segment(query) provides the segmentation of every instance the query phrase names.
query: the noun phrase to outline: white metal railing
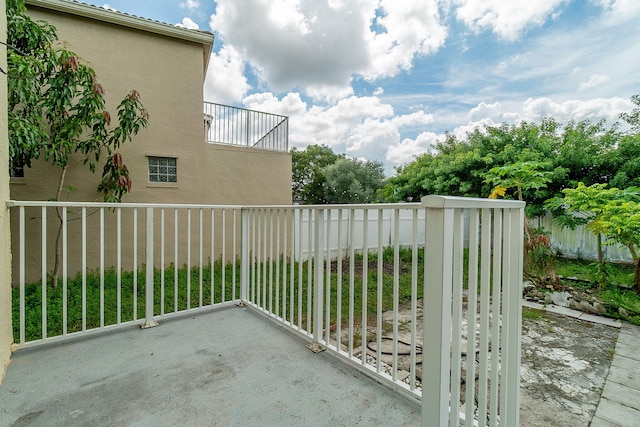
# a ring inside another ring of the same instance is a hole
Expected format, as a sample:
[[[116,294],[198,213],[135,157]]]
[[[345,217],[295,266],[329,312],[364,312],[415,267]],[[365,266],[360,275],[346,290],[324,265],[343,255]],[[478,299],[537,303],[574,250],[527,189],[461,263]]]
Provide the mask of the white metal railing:
[[[288,151],[288,117],[274,114],[214,103],[204,102],[204,115],[205,137],[207,142],[224,144],[279,151]]]
[[[420,203],[388,205],[276,206],[250,207],[243,210],[243,234],[248,240],[242,263],[248,303],[272,318],[311,340],[311,348],[330,351],[349,363],[383,379],[394,387],[415,396],[422,396],[424,426],[518,425],[523,227],[523,202],[429,196]]]
[[[13,235],[14,289],[18,294],[14,301],[14,340],[16,349],[132,324],[140,324],[147,327],[155,325],[157,319],[185,312],[239,301],[240,294],[239,267],[240,207],[236,206],[38,202],[22,202],[12,201],[7,204],[11,209],[13,228],[19,232]],[[57,288],[53,288],[56,252],[59,247]]]
[[[34,202],[9,202],[14,230],[13,248],[17,279],[15,317],[16,349],[131,324],[154,326],[159,318],[241,301],[308,339],[313,350],[328,350],[350,364],[385,381],[394,388],[422,400],[423,426],[518,426],[523,226],[524,202],[430,196],[415,204],[294,206],[231,206]],[[59,225],[61,270],[58,290],[50,288]]]

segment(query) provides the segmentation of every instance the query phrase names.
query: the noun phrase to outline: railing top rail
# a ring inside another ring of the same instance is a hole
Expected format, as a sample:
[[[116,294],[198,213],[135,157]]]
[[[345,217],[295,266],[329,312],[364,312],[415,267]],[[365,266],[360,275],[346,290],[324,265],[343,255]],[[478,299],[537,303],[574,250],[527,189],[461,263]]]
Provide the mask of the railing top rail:
[[[225,205],[203,204],[178,204],[156,203],[128,203],[88,202],[30,201],[22,201],[10,200],[6,202],[7,208],[18,207],[77,207],[100,208],[154,208],[177,209],[280,209],[306,210],[347,209],[369,210],[386,209],[408,209],[435,208],[523,208],[526,203],[521,201],[445,196],[437,196],[432,195],[423,197],[421,203],[389,203],[367,204],[332,204],[310,205]]]
[[[429,208],[525,208],[525,202],[523,201],[512,200],[476,198],[452,196],[429,195],[422,197],[421,202],[422,206]]]
[[[318,210],[321,209],[325,210],[328,209],[367,209],[371,210],[380,209],[418,209],[423,207],[420,203],[380,203],[376,204],[335,204],[297,205],[247,205],[243,208],[254,209],[272,209],[283,208],[303,210],[308,209]]]
[[[97,202],[70,202],[48,201],[20,201],[10,200],[5,203],[8,208],[15,207],[79,207],[102,208],[164,208],[171,209],[175,208],[186,209],[209,209],[213,208],[220,209],[243,209],[242,205],[219,205],[197,204],[172,204],[150,203],[119,203]]]
[[[233,109],[250,112],[260,114],[268,115],[282,118],[284,121],[284,119],[288,119],[288,116],[272,113],[256,110],[255,110],[239,107],[223,104],[213,102],[205,101],[204,102],[205,105],[214,105],[231,109]]]

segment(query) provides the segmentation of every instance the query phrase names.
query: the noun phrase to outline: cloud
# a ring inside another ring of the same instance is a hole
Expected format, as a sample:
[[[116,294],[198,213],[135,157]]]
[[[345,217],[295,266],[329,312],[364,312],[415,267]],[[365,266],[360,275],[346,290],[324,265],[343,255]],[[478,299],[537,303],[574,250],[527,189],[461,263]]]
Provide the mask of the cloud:
[[[428,152],[433,152],[436,143],[444,139],[444,135],[431,132],[422,132],[414,139],[406,138],[398,145],[389,147],[386,156],[385,160],[393,165],[397,166],[411,162],[419,155]]]
[[[196,0],[188,0],[181,2],[180,5],[181,8],[185,8],[189,10],[193,10],[198,8],[199,6],[200,8],[200,1]]]
[[[178,27],[185,28],[194,30],[198,30],[200,26],[191,19],[192,18],[186,17],[182,19],[182,23],[179,23],[175,25]]]
[[[510,41],[518,39],[527,28],[541,26],[550,19],[554,19],[557,15],[559,7],[569,0],[549,0],[527,1],[499,0],[453,0],[454,5],[457,6],[455,12],[457,19],[477,33],[489,29],[500,37]]]
[[[236,103],[240,101],[248,91],[250,87],[244,74],[245,68],[245,64],[240,54],[232,47],[224,45],[218,52],[212,54],[210,59],[204,86],[204,100],[220,103]]]
[[[353,94],[350,88],[353,75],[360,75],[369,80],[392,76],[411,68],[415,57],[433,52],[443,45],[447,28],[440,24],[436,0],[399,2],[390,0],[371,1],[351,0],[320,2],[296,0],[247,0],[240,2],[229,0],[218,0],[215,14],[210,19],[211,29],[217,32],[226,45],[232,45],[257,72],[262,81],[278,93],[298,88],[316,99],[337,99]]]
[[[579,91],[583,91],[589,89],[597,87],[610,80],[608,76],[599,74],[594,74],[589,77],[588,81],[581,83],[578,89]]]
[[[522,117],[527,120],[532,121],[538,121],[545,117],[552,117],[559,121],[564,123],[572,120],[579,121],[587,119],[593,120],[606,119],[610,124],[616,121],[621,113],[628,111],[634,106],[629,99],[617,97],[613,97],[608,99],[600,98],[585,100],[572,100],[561,102],[556,102],[548,98],[528,99],[524,102],[522,112]]]
[[[109,10],[114,12],[118,12],[118,10],[110,5],[111,4],[106,3],[101,6],[104,9]]]

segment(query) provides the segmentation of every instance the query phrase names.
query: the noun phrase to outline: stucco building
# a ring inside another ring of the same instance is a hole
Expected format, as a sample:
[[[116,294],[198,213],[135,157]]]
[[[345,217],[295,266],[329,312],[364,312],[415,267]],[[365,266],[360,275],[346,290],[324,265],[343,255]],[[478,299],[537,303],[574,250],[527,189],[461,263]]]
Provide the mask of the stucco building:
[[[27,0],[28,14],[34,19],[46,20],[57,28],[60,41],[96,70],[97,76],[105,91],[107,109],[113,113],[119,101],[135,88],[141,95],[141,99],[150,116],[149,126],[118,150],[123,156],[133,182],[133,190],[122,199],[127,202],[195,203],[208,204],[289,204],[291,200],[291,161],[286,145],[267,150],[257,141],[248,141],[245,146],[234,145],[233,141],[216,141],[224,143],[207,143],[205,132],[220,123],[203,109],[203,84],[214,39],[211,33],[182,28],[68,0]],[[15,200],[49,200],[54,196],[60,170],[38,160],[24,172],[24,177],[11,178],[11,197]],[[92,175],[87,166],[81,163],[69,169],[65,183],[78,189],[63,196],[65,200],[100,201],[101,197],[96,191],[100,178],[101,167]],[[169,167],[174,174],[165,181],[154,167]],[[226,117],[224,125],[234,125]]]

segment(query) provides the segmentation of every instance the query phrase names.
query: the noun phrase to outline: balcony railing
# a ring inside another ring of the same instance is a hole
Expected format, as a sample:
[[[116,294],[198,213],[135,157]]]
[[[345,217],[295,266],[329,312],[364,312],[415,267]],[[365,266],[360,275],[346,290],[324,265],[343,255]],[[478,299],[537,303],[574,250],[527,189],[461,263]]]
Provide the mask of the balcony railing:
[[[518,425],[523,224],[523,202],[429,196],[416,204],[295,206],[220,206],[34,202],[9,202],[16,237],[12,248],[18,263],[14,324],[16,349],[137,323],[146,328],[171,315],[236,303],[245,304],[307,339],[313,351],[325,350],[404,393],[422,399],[423,426]],[[56,236],[60,225],[60,289],[51,289]],[[39,264],[36,274],[26,268]]]
[[[274,114],[213,103],[204,102],[204,115],[205,137],[207,142],[278,151],[288,151],[288,117]]]

